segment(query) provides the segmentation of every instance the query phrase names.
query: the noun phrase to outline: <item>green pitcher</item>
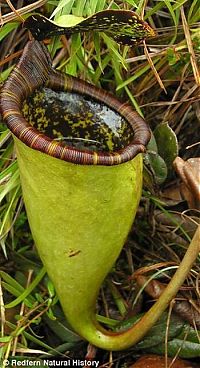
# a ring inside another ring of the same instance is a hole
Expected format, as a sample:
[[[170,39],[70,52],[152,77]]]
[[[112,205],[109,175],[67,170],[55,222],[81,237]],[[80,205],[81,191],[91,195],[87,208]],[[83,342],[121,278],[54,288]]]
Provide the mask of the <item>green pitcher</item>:
[[[96,346],[110,350],[118,350],[127,348],[137,342],[156,321],[173,296],[172,291],[167,300],[160,299],[140,321],[129,330],[116,333],[107,331],[96,321],[95,306],[100,286],[120,253],[134,219],[140,198],[142,185],[142,154],[150,136],[149,128],[141,117],[128,105],[120,102],[110,94],[85,82],[52,70],[50,58],[45,46],[38,41],[30,41],[25,48],[22,57],[1,91],[1,109],[3,117],[13,134],[20,172],[24,200],[31,229],[39,254],[55,287],[64,312],[73,329],[84,338]]]

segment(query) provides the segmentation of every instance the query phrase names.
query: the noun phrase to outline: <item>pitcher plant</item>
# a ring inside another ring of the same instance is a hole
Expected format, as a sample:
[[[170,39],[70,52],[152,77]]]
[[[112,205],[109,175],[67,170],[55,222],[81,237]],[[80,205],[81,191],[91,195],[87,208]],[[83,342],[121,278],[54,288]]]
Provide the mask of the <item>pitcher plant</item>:
[[[2,89],[1,96],[1,110],[3,118],[12,132],[15,143],[20,173],[24,201],[32,234],[40,256],[48,274],[54,284],[65,315],[72,328],[85,339],[97,347],[110,350],[126,349],[140,340],[162,314],[184,280],[197,254],[197,245],[189,248],[177,272],[160,298],[153,306],[137,323],[126,331],[114,332],[105,329],[96,320],[95,307],[98,294],[103,281],[115,262],[124,244],[134,219],[141,195],[142,183],[142,155],[150,137],[150,131],[146,123],[133,109],[130,105],[121,102],[109,93],[83,81],[52,69],[50,56],[45,46],[39,40],[32,40],[26,45],[22,57]],[[30,29],[35,21],[40,24],[40,15],[29,18],[26,24]],[[123,33],[121,40],[129,42],[128,34]],[[56,25],[51,22],[54,27],[50,34],[59,33]],[[39,33],[41,39],[46,37],[45,29]],[[60,33],[66,32],[65,27]]]

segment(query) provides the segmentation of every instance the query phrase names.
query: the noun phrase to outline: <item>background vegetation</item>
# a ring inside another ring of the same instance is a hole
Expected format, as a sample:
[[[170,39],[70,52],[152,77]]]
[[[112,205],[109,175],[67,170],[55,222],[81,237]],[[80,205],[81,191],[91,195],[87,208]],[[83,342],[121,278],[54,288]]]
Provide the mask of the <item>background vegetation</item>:
[[[81,78],[89,82],[112,92],[122,100],[129,101],[140,114],[145,117],[154,133],[145,156],[144,186],[143,195],[132,231],[118,261],[102,287],[98,302],[99,320],[114,329],[126,326],[133,323],[138,314],[143,313],[160,294],[177,267],[193,235],[199,219],[199,196],[196,183],[199,179],[199,160],[190,160],[199,156],[199,132],[200,118],[199,95],[200,75],[199,71],[200,53],[200,0],[166,0],[162,1],[128,0],[92,0],[4,1],[0,0],[0,82],[4,82],[15,65],[23,50],[30,36],[23,26],[23,20],[36,9],[46,16],[56,20],[60,15],[69,14],[86,17],[103,9],[133,9],[145,19],[153,28],[157,29],[157,36],[143,45],[131,47],[121,46],[103,33],[93,32],[73,35],[70,39],[64,36],[46,40],[55,67],[62,71]],[[174,358],[178,356],[192,360],[194,366],[200,356],[199,331],[200,327],[200,306],[198,302],[200,296],[199,279],[200,262],[197,260],[178,296],[168,311],[145,339],[127,352],[116,353],[99,351],[80,339],[69,327],[62,313],[52,284],[44,272],[33,243],[22,200],[18,168],[11,134],[0,119],[0,246],[1,289],[0,294],[1,322],[0,352],[2,360],[15,356],[17,360],[28,359],[43,359],[47,353],[61,357],[90,358],[99,359],[102,365],[119,367],[132,365],[139,356],[149,353],[159,354]],[[189,180],[182,174],[184,165],[189,176]],[[182,158],[173,167],[173,161],[178,155]]]

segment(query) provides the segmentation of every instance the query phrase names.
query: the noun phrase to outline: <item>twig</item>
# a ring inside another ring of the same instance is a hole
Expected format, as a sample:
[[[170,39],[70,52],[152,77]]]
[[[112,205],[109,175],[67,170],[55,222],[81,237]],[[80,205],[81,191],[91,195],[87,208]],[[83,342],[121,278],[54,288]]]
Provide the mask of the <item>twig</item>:
[[[161,88],[162,89],[164,90],[167,95],[167,92],[161,79],[157,71],[149,54],[145,41],[143,41],[144,49],[145,54],[151,68]]]
[[[24,19],[22,18],[22,14],[23,15],[40,7],[46,3],[48,1],[46,0],[39,0],[32,4],[25,6],[20,9],[16,10],[11,3],[11,5],[10,6],[10,1],[8,0],[7,1],[9,5],[13,11],[7,14],[3,15],[0,16],[0,24],[2,25],[8,22],[15,20],[19,18],[24,22]]]
[[[187,44],[190,55],[190,59],[194,75],[197,85],[200,86],[200,75],[196,59],[192,41],[189,28],[185,15],[183,5],[181,8],[181,14],[183,26],[184,31]]]

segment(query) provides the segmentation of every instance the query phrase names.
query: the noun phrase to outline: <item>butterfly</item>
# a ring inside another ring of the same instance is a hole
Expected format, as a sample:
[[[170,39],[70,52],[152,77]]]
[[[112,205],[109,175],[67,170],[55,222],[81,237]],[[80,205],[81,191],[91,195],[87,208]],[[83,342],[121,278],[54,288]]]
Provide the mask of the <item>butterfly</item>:
[[[134,12],[129,10],[112,10],[108,10],[100,11],[86,18],[77,17],[71,16],[78,19],[73,26],[70,23],[70,15],[66,16],[61,16],[62,20],[62,24],[57,24],[56,22],[52,21],[40,14],[36,14],[32,15],[25,21],[24,26],[31,31],[34,38],[38,40],[42,40],[57,35],[65,34],[69,36],[75,33],[93,31],[103,32],[114,39],[118,43],[129,46],[140,43],[147,38],[156,36],[155,30],[153,29]]]

